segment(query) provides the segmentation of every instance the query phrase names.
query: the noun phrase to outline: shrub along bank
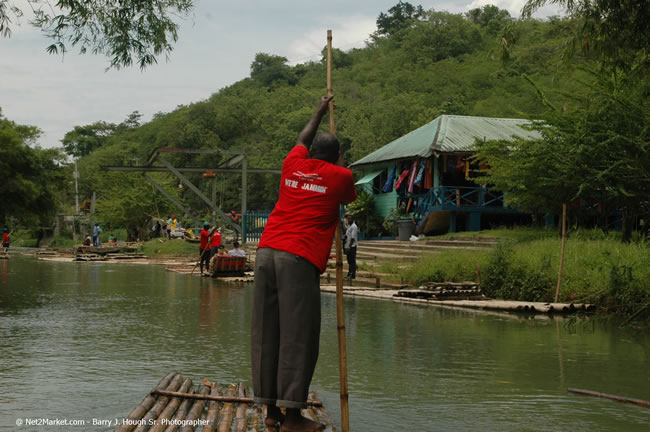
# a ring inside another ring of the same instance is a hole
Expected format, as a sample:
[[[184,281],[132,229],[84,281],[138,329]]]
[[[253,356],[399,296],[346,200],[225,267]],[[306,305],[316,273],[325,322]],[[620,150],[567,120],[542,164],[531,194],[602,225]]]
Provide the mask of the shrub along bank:
[[[447,251],[434,255],[425,256],[404,268],[397,268],[394,264],[382,270],[395,271],[408,283],[415,285],[430,281],[452,281],[477,280],[477,266],[480,266],[482,289],[487,296],[502,299],[549,302],[554,300],[558,275],[560,255],[560,239],[543,236],[521,235],[525,240],[503,240],[491,251]],[[578,234],[567,241],[561,290],[559,296],[559,302],[594,303],[600,313],[614,313],[624,317],[648,321],[650,317],[650,246],[647,241],[625,244],[606,236],[591,233]]]
[[[192,243],[179,239],[156,238],[147,241],[141,246],[140,251],[144,253],[144,255],[151,257],[162,256],[181,256],[189,258],[198,258],[199,254],[199,243]]]

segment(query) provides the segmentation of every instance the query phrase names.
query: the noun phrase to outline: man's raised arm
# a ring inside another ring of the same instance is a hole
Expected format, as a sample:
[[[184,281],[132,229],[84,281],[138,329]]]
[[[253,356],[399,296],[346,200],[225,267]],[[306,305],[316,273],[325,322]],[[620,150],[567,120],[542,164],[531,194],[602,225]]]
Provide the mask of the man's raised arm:
[[[334,96],[323,96],[316,111],[313,116],[300,133],[296,143],[296,145],[302,145],[309,148],[315,136],[321,121],[328,109],[328,105]]]

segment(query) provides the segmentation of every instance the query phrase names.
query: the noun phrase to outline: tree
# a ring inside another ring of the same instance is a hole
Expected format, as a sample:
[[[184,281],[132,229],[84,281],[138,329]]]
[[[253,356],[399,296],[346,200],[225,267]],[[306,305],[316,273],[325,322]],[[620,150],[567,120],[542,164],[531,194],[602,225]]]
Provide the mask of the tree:
[[[612,206],[621,210],[623,241],[630,241],[635,217],[642,216],[649,203],[650,191],[650,107],[647,96],[650,92],[650,85],[635,79],[612,78],[609,73],[593,71],[594,81],[584,86],[582,94],[574,95],[575,109],[558,109],[544,98],[545,102],[550,108],[533,127],[542,135],[539,140],[493,141],[479,143],[476,159],[491,166],[479,182],[493,184],[497,189],[509,192],[508,200],[510,204],[519,205],[534,212],[557,211],[560,205],[578,199],[583,199],[599,203],[602,212],[609,212]]]
[[[377,19],[377,29],[376,34],[382,36],[390,36],[410,26],[415,21],[426,15],[421,5],[414,6],[408,2],[403,2],[400,0],[397,4],[389,9],[387,14],[381,12]]]
[[[402,41],[402,49],[411,61],[422,63],[436,62],[449,57],[455,57],[473,51],[481,43],[481,36],[476,26],[464,19],[459,15],[446,12],[429,12],[425,20],[419,22],[407,30]]]
[[[482,27],[487,28],[489,33],[494,33],[500,29],[504,24],[511,21],[512,19],[508,11],[500,9],[496,6],[492,5],[486,5],[481,8],[470,9],[465,15],[469,21]]]
[[[496,190],[507,192],[506,201],[510,207],[520,207],[535,214],[558,211],[562,204],[575,199],[579,190],[578,178],[575,173],[576,156],[575,151],[561,132],[538,123],[536,127],[540,133],[540,139],[535,140],[491,141],[477,143],[477,151],[474,157],[480,164],[490,164],[484,175],[473,180],[480,184],[488,184]]]
[[[615,200],[622,213],[624,242],[631,240],[632,220],[648,207],[650,184],[650,176],[647,168],[650,164],[650,106],[648,102],[650,91],[647,79],[650,39],[650,0],[528,0],[522,12],[523,17],[528,17],[541,6],[548,3],[559,4],[565,7],[576,24],[576,32],[564,57],[569,59],[575,56],[577,44],[584,55],[597,65],[591,82],[586,83],[587,96],[578,101],[578,108],[573,115],[560,116],[556,109],[546,120],[551,128],[564,131],[575,147],[578,155],[577,167],[582,171],[581,195],[593,193]],[[568,123],[563,121],[562,117],[570,117]]]
[[[650,46],[650,0],[528,0],[522,11],[522,16],[529,19],[535,11],[546,4],[556,4],[565,7],[567,12],[576,22],[576,33],[568,45],[567,57],[579,50],[588,55],[592,54],[606,67],[629,70],[639,63],[649,65],[648,50]]]
[[[257,53],[251,67],[251,78],[262,83],[265,87],[281,84],[295,85],[297,81],[296,77],[291,68],[287,65],[288,59],[284,57],[262,53]]]
[[[75,126],[73,130],[66,133],[61,141],[65,153],[73,157],[78,158],[85,156],[103,145],[109,136],[114,133],[116,129],[116,125],[102,121],[98,121],[90,125],[80,126]]]
[[[41,132],[34,126],[19,125],[3,117],[0,111],[0,169],[5,179],[0,184],[0,223],[6,222],[9,217],[20,222],[23,227],[35,227],[48,226],[52,223],[58,207],[57,198],[59,192],[65,188],[63,166],[64,155],[57,149],[41,149],[34,145]]]
[[[50,54],[66,53],[69,47],[78,47],[81,54],[89,51],[94,54],[102,54],[111,58],[109,68],[118,68],[130,66],[135,62],[142,68],[157,62],[157,57],[163,54],[168,56],[178,38],[178,24],[174,23],[174,18],[187,16],[194,6],[194,0],[111,0],[101,1],[73,0],[28,0],[34,16],[29,22],[44,32],[47,38],[53,41],[46,49]],[[11,0],[1,0],[0,5],[0,34],[6,37],[10,36],[12,17],[18,19],[23,16],[24,11]]]
[[[141,124],[141,120],[143,116],[140,112],[136,110],[129,114],[125,120],[116,127],[121,130],[128,129],[133,129],[139,127]]]
[[[352,65],[352,60],[351,56],[347,53],[337,48],[332,48],[331,52],[332,58],[332,68],[339,68],[348,67]],[[326,45],[321,52],[321,63],[326,64],[327,60],[328,50]]]
[[[566,130],[576,149],[580,182],[580,195],[584,197],[603,197],[616,203],[621,212],[623,241],[630,241],[633,228],[633,221],[638,217],[643,217],[643,210],[650,202],[650,120],[650,104],[648,100],[650,86],[645,80],[640,81],[632,77],[619,76],[614,78],[609,74],[602,72],[597,74],[595,82],[589,87],[589,91],[581,105],[582,109],[570,117]],[[555,128],[557,122],[552,122]]]

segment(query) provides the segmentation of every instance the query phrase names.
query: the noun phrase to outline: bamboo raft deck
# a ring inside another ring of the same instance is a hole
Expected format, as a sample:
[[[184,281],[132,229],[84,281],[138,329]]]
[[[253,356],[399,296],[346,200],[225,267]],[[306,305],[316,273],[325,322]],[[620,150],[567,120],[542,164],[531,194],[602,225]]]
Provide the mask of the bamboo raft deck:
[[[116,432],[172,432],[176,431],[185,432],[195,431],[212,432],[236,432],[253,431],[274,432],[280,428],[264,426],[265,410],[261,405],[254,404],[249,390],[245,383],[222,385],[210,383],[208,379],[203,379],[202,384],[195,385],[190,378],[184,378],[178,373],[172,372],[163,378],[131,413],[119,423]],[[336,432],[336,429],[315,393],[311,393],[307,408],[302,410],[303,416],[324,424],[326,432]]]

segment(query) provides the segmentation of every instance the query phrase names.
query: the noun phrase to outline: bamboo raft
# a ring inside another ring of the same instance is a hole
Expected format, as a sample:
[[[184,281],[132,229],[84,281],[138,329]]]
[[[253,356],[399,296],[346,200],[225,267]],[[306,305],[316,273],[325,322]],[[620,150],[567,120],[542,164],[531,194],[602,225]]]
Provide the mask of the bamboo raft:
[[[401,289],[394,295],[397,297],[403,297],[427,299],[438,300],[480,300],[485,299],[477,282],[431,282],[416,289]]]
[[[103,255],[111,253],[119,253],[121,248],[122,247],[116,246],[76,246],[74,249],[75,254],[92,254]]]
[[[74,260],[77,261],[105,261],[109,259],[104,255],[94,254],[88,254],[78,253],[77,255],[76,253]]]
[[[143,253],[139,252],[126,252],[122,253],[110,253],[106,254],[107,258],[114,260],[140,259],[145,259],[147,258]]]
[[[126,418],[118,421],[116,432],[172,432],[176,431],[185,432],[195,431],[212,432],[235,432],[254,431],[275,432],[277,428],[264,426],[265,412],[263,406],[254,403],[249,390],[245,383],[222,385],[213,384],[204,378],[202,384],[194,385],[190,378],[183,378],[181,374],[171,372],[161,380],[158,384]],[[302,415],[325,425],[325,432],[336,432],[321,402],[317,400],[316,394],[312,392],[308,401],[308,407],[302,410]]]

